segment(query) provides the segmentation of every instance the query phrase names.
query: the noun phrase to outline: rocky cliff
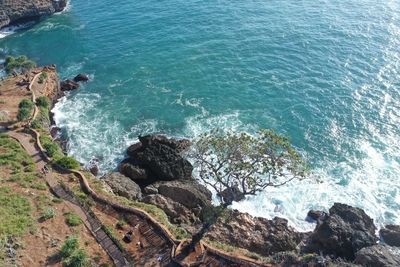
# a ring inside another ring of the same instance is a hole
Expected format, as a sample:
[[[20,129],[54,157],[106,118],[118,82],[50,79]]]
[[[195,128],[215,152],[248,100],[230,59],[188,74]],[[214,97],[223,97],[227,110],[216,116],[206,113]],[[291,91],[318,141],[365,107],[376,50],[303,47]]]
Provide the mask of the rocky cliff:
[[[62,11],[66,7],[68,0],[0,0],[0,29],[11,24],[15,24],[21,22],[38,19],[39,17],[50,15],[56,12]]]

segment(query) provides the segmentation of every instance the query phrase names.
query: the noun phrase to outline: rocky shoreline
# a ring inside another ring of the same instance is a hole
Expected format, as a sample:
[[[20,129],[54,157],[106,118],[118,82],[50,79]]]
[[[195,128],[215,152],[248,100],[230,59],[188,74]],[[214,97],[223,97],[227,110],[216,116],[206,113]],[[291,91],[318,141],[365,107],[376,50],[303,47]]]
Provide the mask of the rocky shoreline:
[[[288,221],[283,218],[276,217],[271,220],[254,216],[234,210],[228,210],[209,230],[205,237],[210,241],[229,245],[243,249],[269,259],[272,263],[287,266],[326,266],[330,264],[338,266],[400,266],[400,226],[394,225],[388,225],[381,229],[378,236],[376,227],[373,221],[362,209],[335,202],[328,212],[311,210],[304,219],[315,221],[317,227],[311,232],[299,232],[288,225]],[[100,178],[114,194],[132,200],[154,205],[163,210],[169,218],[170,222],[193,234],[199,230],[203,224],[205,215],[211,205],[212,193],[205,187],[197,182],[192,175],[193,167],[189,161],[185,159],[184,154],[191,144],[190,140],[178,140],[159,135],[139,137],[139,142],[128,147],[127,152],[128,157],[119,164],[117,172],[108,173]],[[72,79],[61,82],[60,92],[72,90],[79,88],[78,82],[88,80],[87,75],[81,74]],[[96,174],[98,170],[95,162],[91,168],[92,173]]]
[[[68,0],[31,0],[27,1],[23,0],[15,0],[11,1],[0,1],[0,29],[7,26],[14,25],[30,21],[34,21],[39,19],[44,16],[48,16],[54,14],[54,13],[63,11],[67,7]]]

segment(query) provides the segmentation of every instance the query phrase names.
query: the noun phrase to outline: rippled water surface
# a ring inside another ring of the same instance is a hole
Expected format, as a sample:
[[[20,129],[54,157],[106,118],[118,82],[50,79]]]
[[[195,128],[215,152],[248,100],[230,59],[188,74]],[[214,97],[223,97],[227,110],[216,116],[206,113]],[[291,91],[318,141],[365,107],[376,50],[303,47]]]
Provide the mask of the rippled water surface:
[[[140,134],[161,132],[176,136],[194,137],[212,127],[227,127],[251,132],[260,127],[271,128],[288,136],[315,169],[309,180],[274,189],[240,203],[235,203],[234,207],[264,217],[283,216],[300,229],[309,229],[314,227],[303,220],[309,208],[329,208],[335,200],[362,207],[379,223],[400,223],[400,81],[400,1],[359,0],[339,1],[328,0],[212,1],[149,1],[73,0],[68,11],[44,20],[30,29],[17,32],[0,39],[0,53],[27,54],[41,64],[56,63],[63,77],[70,77],[79,72],[88,72],[94,79],[77,92],[61,100],[55,109],[55,118],[70,140],[69,153],[85,163],[94,157],[101,158],[102,171],[112,170],[123,157],[124,149]]]

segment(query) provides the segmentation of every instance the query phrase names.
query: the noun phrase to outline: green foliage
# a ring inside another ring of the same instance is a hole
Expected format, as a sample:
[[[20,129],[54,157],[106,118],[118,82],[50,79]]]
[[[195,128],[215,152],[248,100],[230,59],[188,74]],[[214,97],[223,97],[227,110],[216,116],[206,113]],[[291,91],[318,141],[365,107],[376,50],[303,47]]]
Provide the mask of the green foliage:
[[[41,96],[36,99],[36,105],[40,107],[42,107],[48,109],[50,105],[50,103],[51,103],[49,98],[44,96]]]
[[[20,194],[12,192],[11,187],[0,187],[0,239],[6,238],[8,236],[19,236],[25,233],[26,229],[33,224],[32,212],[32,208],[30,203],[28,199]]]
[[[195,165],[199,171],[199,178],[204,183],[214,188],[219,195],[222,203],[229,204],[236,199],[242,199],[247,195],[254,195],[270,186],[277,187],[285,184],[295,179],[301,179],[305,177],[307,168],[299,153],[292,147],[288,139],[275,133],[271,130],[261,130],[255,135],[251,135],[247,133],[240,133],[224,132],[217,129],[201,136],[194,142],[192,151],[190,155],[194,161]]]
[[[85,267],[90,265],[90,262],[88,256],[84,250],[80,249],[78,250],[77,250],[68,258],[64,260],[64,266],[67,267]]]
[[[47,72],[43,72],[39,75],[38,79],[38,83],[42,84],[47,78],[48,77],[48,73]]]
[[[60,250],[60,256],[63,258],[67,258],[71,256],[79,247],[79,242],[77,238],[75,237],[68,237],[64,242]]]
[[[52,158],[53,157],[56,155],[58,155],[62,152],[61,151],[58,145],[54,143],[46,143],[42,146],[45,148],[48,155],[48,156]]]
[[[119,220],[116,225],[116,228],[119,229],[123,229],[126,224],[127,223],[123,220]]]
[[[56,213],[54,209],[53,208],[49,208],[42,214],[41,218],[45,221],[55,217],[56,215]]]
[[[79,162],[74,159],[74,158],[66,156],[63,157],[55,161],[57,162],[54,162],[64,168],[69,169],[77,170],[81,167],[80,166]]]
[[[34,104],[31,100],[27,99],[22,99],[20,103],[19,104],[19,108],[26,108],[32,110],[33,110],[34,106]]]
[[[8,73],[12,72],[13,71],[21,72],[25,72],[35,67],[36,67],[36,63],[27,57],[23,55],[16,57],[14,57],[10,56],[6,57],[5,64],[5,68]]]
[[[33,102],[27,99],[23,99],[19,104],[19,109],[17,115],[17,116],[18,121],[24,121],[30,118],[32,114],[34,107],[34,106]]]
[[[104,225],[102,225],[102,228],[104,231],[113,241],[120,249],[120,250],[124,251],[125,250],[124,246],[121,242],[120,240],[116,235],[111,227]]]
[[[77,215],[73,213],[67,213],[65,215],[66,217],[66,221],[67,225],[72,226],[72,227],[77,226],[81,224],[82,224],[82,222],[81,218]]]

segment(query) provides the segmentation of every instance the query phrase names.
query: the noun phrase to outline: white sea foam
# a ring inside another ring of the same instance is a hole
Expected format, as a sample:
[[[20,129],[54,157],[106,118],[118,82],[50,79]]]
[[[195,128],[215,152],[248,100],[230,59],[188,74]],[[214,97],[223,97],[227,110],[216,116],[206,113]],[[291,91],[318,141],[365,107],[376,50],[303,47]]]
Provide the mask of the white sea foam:
[[[4,38],[12,34],[13,34],[18,31],[21,30],[31,27],[33,24],[33,22],[27,22],[22,24],[6,27],[0,30],[0,39]]]

